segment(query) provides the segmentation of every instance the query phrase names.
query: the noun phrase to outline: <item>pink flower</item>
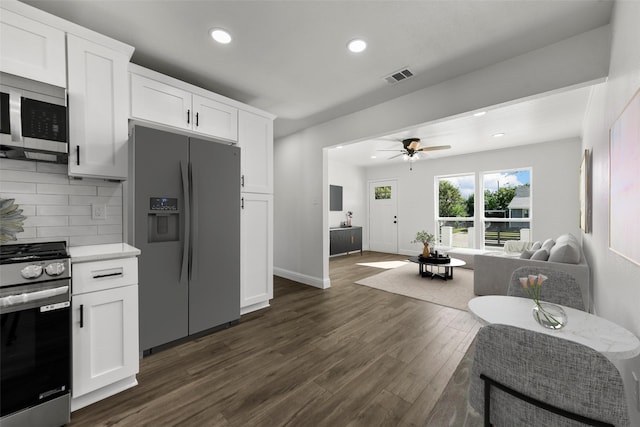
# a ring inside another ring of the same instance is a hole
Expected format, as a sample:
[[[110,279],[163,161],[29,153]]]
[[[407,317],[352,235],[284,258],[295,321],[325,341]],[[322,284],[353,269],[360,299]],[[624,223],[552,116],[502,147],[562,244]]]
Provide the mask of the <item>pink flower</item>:
[[[519,280],[524,289],[527,289],[528,287],[528,279],[525,277],[520,277]]]

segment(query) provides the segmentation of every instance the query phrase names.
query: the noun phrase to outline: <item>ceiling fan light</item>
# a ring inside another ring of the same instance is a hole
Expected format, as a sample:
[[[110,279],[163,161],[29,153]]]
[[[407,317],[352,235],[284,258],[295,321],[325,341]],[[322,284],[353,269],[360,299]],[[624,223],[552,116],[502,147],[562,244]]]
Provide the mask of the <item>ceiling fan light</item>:
[[[405,162],[409,160],[410,158],[408,154],[403,154],[403,161],[405,161]]]

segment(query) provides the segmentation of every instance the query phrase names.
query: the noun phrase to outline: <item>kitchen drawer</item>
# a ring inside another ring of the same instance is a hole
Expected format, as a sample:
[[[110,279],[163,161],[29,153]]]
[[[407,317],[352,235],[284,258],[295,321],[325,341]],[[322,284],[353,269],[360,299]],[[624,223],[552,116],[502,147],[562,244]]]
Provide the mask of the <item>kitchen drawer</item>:
[[[129,258],[124,258],[72,264],[72,294],[75,295],[130,285],[137,284],[138,280],[138,261],[136,256]]]

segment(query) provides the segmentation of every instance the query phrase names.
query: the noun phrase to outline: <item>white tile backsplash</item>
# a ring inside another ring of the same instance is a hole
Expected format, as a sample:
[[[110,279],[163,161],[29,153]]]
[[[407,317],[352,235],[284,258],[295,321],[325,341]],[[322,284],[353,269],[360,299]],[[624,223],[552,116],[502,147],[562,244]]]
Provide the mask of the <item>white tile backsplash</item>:
[[[24,231],[16,234],[17,242],[36,242],[58,240],[65,240],[71,246],[123,242],[122,224],[123,206],[122,183],[96,179],[76,179],[67,177],[67,166],[48,163],[0,159],[0,199],[14,199],[27,218],[23,224]],[[91,217],[91,203],[103,204],[107,206],[107,219],[95,220]]]
[[[95,196],[97,193],[97,189],[95,185],[85,185],[85,186],[62,184],[37,184],[37,192],[40,194],[56,194],[79,195],[84,195]]]

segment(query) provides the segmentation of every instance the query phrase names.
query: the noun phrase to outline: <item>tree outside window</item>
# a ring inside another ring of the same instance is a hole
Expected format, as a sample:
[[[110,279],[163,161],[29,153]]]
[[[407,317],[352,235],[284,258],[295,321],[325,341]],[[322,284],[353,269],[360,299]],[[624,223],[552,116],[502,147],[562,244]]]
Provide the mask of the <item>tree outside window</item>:
[[[461,176],[438,177],[436,178],[438,185],[438,240],[441,245],[447,247],[473,247],[474,225],[474,203],[475,181],[474,175],[459,175]]]
[[[483,220],[484,224],[484,246],[503,246],[506,241],[528,239],[530,229],[531,193],[530,183],[531,169],[489,172],[483,174],[484,202]]]

